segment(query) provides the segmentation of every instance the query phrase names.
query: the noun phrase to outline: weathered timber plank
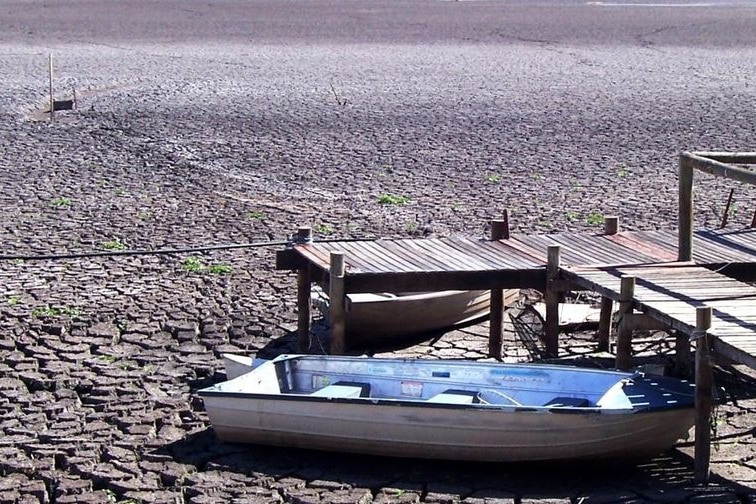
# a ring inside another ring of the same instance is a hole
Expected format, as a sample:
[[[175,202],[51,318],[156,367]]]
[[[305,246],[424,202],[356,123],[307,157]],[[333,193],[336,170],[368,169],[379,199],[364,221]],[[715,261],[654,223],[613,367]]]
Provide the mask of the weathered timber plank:
[[[526,269],[546,266],[546,262],[542,260],[543,254],[538,251],[528,251],[526,247],[523,250],[520,243],[510,240],[500,240],[496,242],[488,242],[484,246],[498,253],[504,253],[516,259],[518,268]]]
[[[608,256],[601,250],[596,242],[587,246],[579,240],[566,235],[552,235],[551,237],[555,243],[561,247],[561,259],[565,265],[576,264],[580,265],[587,264],[592,264],[598,262],[605,262]],[[609,260],[613,263],[613,258]]]
[[[469,244],[461,241],[449,241],[445,244],[459,253],[466,254],[477,262],[481,266],[477,269],[516,269],[517,267],[512,258],[502,254],[496,254],[482,245],[482,243]]]
[[[547,262],[547,250],[549,245],[560,245],[546,235],[528,235],[519,233],[504,241],[513,248],[532,258],[536,261],[545,266]]]
[[[531,249],[528,245],[523,243],[516,237],[510,237],[510,239],[504,240],[500,240],[499,243],[510,250],[522,260],[531,262],[534,264],[545,267],[547,259],[546,252],[546,248],[542,249],[544,251]]]
[[[343,252],[349,265],[360,263],[361,270],[374,272],[376,271],[391,272],[400,269],[402,272],[405,268],[399,267],[382,253],[382,247],[378,246],[372,241],[366,241],[364,242],[356,242],[350,243],[348,247],[334,247],[328,252]],[[347,274],[352,274],[352,271],[347,271]]]
[[[432,269],[432,266],[426,257],[417,257],[417,261],[421,266],[409,263],[400,256],[386,248],[383,242],[379,241],[372,243],[364,243],[362,244],[366,253],[370,254],[370,257],[374,264],[374,269],[386,272],[411,272]]]
[[[375,269],[375,261],[365,254],[365,244],[373,242],[371,241],[356,242],[335,242],[329,243],[320,250],[324,259],[329,261],[327,268],[330,271],[330,257],[332,253],[340,253],[344,255],[346,271],[346,274],[357,274],[362,271],[370,271]]]
[[[427,265],[425,270],[430,271],[454,271],[459,268],[450,267],[449,263],[439,256],[437,252],[429,252],[424,246],[420,245],[419,241],[409,240],[403,243],[403,247],[406,253],[413,254],[422,258],[422,261]]]
[[[464,240],[444,238],[446,239],[432,239],[426,242],[426,249],[435,250],[436,254],[444,258],[447,262],[456,264],[459,269],[468,271],[479,270],[494,270],[502,267],[502,265],[498,264],[481,254],[483,248],[477,244],[471,245],[467,248],[463,246]]]
[[[456,271],[454,270],[465,271],[474,270],[474,268],[470,268],[464,257],[457,257],[448,250],[440,251],[431,241],[423,240],[408,242],[418,250],[421,251],[428,256],[432,257],[440,264],[442,269],[446,271]]]
[[[644,239],[644,233],[639,233],[623,232],[613,235],[606,235],[605,239],[624,246],[628,248],[635,249],[641,252],[648,257],[656,261],[677,261],[677,251],[671,251],[666,248],[655,245],[651,241]]]
[[[525,288],[542,288],[545,284],[545,269],[523,270],[473,271],[440,271],[405,273],[365,273],[345,277],[345,289],[346,293],[361,292],[417,292],[441,290],[481,290]]]
[[[396,255],[400,257],[409,264],[413,264],[414,270],[419,271],[428,270],[427,255],[420,256],[414,251],[408,248],[406,245],[407,240],[396,240],[398,241],[384,242],[382,245]]]
[[[335,243],[330,243],[326,244],[317,244],[295,245],[294,250],[310,262],[325,270],[329,270],[330,266],[330,252],[337,250],[338,245]]]
[[[564,247],[576,247],[585,257],[581,264],[603,263],[604,264],[623,264],[654,261],[654,257],[648,256],[639,252],[608,239],[603,235],[590,235],[570,234],[565,236]]]
[[[697,241],[693,243],[695,248],[697,244],[702,250],[711,253],[716,253],[722,255],[726,262],[732,262],[739,261],[750,262],[756,260],[756,251],[751,244],[744,240],[738,239],[740,235],[728,235],[703,231],[696,234]]]
[[[476,257],[458,249],[450,245],[449,240],[433,239],[429,239],[424,244],[428,250],[436,250],[436,253],[440,255],[449,261],[455,263],[458,268],[465,270],[484,270],[497,269],[497,266],[493,265],[487,261],[482,261]]]

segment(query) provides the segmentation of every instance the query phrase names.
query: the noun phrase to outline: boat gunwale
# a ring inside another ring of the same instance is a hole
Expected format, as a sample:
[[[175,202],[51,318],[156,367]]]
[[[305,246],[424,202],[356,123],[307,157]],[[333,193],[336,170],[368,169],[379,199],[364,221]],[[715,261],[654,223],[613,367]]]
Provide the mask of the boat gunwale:
[[[285,393],[275,394],[268,394],[249,392],[231,392],[219,390],[213,390],[213,387],[207,387],[196,392],[201,397],[228,398],[264,400],[280,402],[300,402],[333,403],[348,404],[358,406],[398,406],[410,408],[414,407],[444,409],[459,409],[477,411],[499,411],[509,413],[517,413],[532,412],[562,414],[599,414],[614,415],[647,414],[668,411],[687,409],[694,409],[692,404],[679,403],[660,407],[650,407],[612,408],[597,406],[578,407],[574,406],[551,406],[519,404],[487,404],[483,403],[463,404],[447,402],[432,402],[422,399],[399,399],[368,397],[351,398],[329,397],[314,396],[308,393],[298,394]]]

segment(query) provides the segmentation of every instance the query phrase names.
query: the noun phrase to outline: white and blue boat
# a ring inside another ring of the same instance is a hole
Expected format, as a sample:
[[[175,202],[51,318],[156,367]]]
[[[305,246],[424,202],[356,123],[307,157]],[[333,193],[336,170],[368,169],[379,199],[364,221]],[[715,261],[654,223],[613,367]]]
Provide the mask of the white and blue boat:
[[[487,362],[310,355],[284,355],[269,361],[258,361],[226,355],[230,380],[199,390],[217,437],[225,441],[391,456],[503,462],[572,459],[645,458],[670,449],[679,440],[687,437],[694,422],[694,384],[688,381],[659,376],[557,365]]]

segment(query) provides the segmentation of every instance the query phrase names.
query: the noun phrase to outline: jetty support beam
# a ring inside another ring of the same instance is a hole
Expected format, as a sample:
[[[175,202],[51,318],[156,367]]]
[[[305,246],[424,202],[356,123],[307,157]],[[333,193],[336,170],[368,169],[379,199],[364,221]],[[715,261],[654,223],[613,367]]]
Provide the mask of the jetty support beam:
[[[697,483],[707,483],[710,475],[711,431],[712,392],[713,378],[711,363],[710,347],[711,343],[707,330],[711,327],[712,313],[712,308],[704,306],[696,308],[696,328],[693,336],[696,340],[695,365],[695,407],[696,411],[695,426],[695,445],[694,478]]]
[[[311,313],[311,284],[312,280],[309,266],[304,266],[297,269],[297,303],[298,313],[297,336],[297,348],[300,353],[305,353],[309,352],[311,345],[310,331]],[[300,227],[297,232],[296,237],[296,242],[308,242],[312,240],[312,230],[308,227]]]
[[[504,299],[502,289],[492,289],[490,297],[490,316],[489,339],[489,345],[488,356],[498,360],[502,360],[503,321]],[[503,219],[491,221],[491,241],[496,241],[509,238],[508,210],[504,210]]]
[[[547,276],[545,292],[546,318],[545,337],[545,350],[547,355],[554,357],[558,357],[559,315],[559,298],[561,293],[556,287],[555,283],[559,280],[561,247],[557,245],[548,246],[547,259]]]
[[[615,368],[626,371],[630,369],[632,358],[632,340],[633,326],[631,322],[631,316],[633,312],[633,301],[635,286],[635,276],[623,275],[621,279],[619,306],[619,321],[617,333],[617,346]]]
[[[335,355],[344,355],[345,347],[346,323],[345,271],[345,260],[343,252],[330,252],[329,303],[329,310],[331,331],[330,354]]]
[[[601,297],[599,325],[597,335],[598,342],[597,351],[609,351],[612,317],[614,303],[612,299],[604,296]],[[613,235],[619,233],[619,218],[615,216],[606,216],[604,220],[604,235]]]

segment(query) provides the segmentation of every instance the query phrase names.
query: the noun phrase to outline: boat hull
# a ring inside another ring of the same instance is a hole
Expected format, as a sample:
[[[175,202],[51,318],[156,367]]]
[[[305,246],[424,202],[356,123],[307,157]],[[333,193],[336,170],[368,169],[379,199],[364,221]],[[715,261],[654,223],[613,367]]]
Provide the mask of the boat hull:
[[[418,407],[410,404],[377,404],[372,407],[340,401],[308,402],[304,408],[301,401],[262,397],[246,399],[237,397],[210,396],[203,398],[217,437],[225,441],[403,457],[506,462],[573,459],[607,459],[648,457],[671,448],[678,439],[687,437],[694,413],[692,409],[680,409],[630,414],[615,414],[536,411],[520,411],[508,414],[492,409]]]
[[[406,339],[421,336],[430,332],[460,325],[487,317],[490,313],[490,291],[443,291],[402,295],[382,294],[351,294],[347,296],[346,325],[346,345],[350,347],[371,347],[394,344]],[[327,296],[318,290],[314,290],[313,303],[329,322],[329,302]],[[504,305],[517,301],[519,290],[504,290]]]

